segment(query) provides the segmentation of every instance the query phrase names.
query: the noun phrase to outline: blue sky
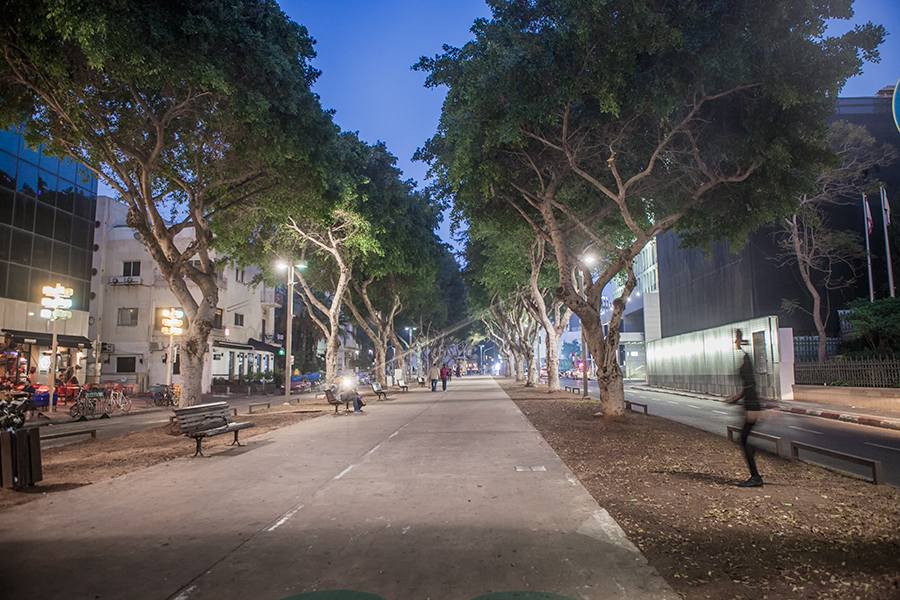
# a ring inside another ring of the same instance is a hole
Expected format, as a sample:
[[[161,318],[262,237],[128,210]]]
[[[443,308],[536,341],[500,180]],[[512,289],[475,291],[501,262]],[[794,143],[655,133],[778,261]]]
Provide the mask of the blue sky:
[[[316,41],[317,58],[312,63],[322,73],[314,88],[325,108],[336,110],[334,120],[343,130],[358,131],[361,138],[370,143],[384,141],[404,174],[423,185],[427,167],[411,160],[416,149],[435,133],[445,89],[424,89],[425,74],[410,69],[421,56],[433,56],[442,52],[442,45],[461,46],[471,39],[470,27],[476,18],[491,16],[484,0],[282,0],[280,6],[291,19],[305,26]],[[863,74],[852,79],[844,88],[842,97],[873,96],[882,87],[895,84],[900,76],[900,0],[856,0],[856,22],[870,21],[884,25],[890,35],[881,49],[882,63],[865,65]],[[450,242],[449,223],[445,221],[439,233],[445,241]],[[838,21],[832,30],[836,35],[852,26]]]

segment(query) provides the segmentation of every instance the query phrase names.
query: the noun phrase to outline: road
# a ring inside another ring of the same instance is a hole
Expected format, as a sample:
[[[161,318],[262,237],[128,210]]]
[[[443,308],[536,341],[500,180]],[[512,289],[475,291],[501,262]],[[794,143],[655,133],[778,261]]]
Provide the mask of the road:
[[[883,476],[887,484],[900,487],[900,431],[862,425],[771,410],[764,413],[763,421],[753,430],[782,439],[782,455],[789,456],[791,440],[882,462]],[[723,436],[727,435],[727,426],[741,427],[743,421],[740,407],[698,397],[690,397],[667,392],[633,388],[632,384],[626,382],[626,399],[647,405],[649,413]],[[871,479],[870,468],[816,454],[800,452],[802,458]],[[770,453],[776,450],[773,442],[754,438],[753,443]],[[579,386],[581,381],[561,379],[560,386]],[[599,397],[596,382],[592,382],[589,393],[593,397]]]

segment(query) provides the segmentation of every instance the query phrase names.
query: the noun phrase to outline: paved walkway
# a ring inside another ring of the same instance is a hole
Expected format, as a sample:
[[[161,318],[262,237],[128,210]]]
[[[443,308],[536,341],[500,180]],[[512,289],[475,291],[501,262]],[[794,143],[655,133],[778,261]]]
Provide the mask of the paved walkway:
[[[275,600],[314,590],[347,589],[377,594],[389,600],[469,600],[486,593],[519,590],[546,592],[584,599],[674,599],[678,597],[650,566],[601,506],[596,503],[496,383],[488,377],[454,378],[445,393],[415,388],[388,401],[368,404],[365,415],[326,416],[248,439],[246,446],[216,453],[207,458],[179,459],[105,482],[57,494],[0,513],[0,598],[22,600],[121,598],[164,600]]]

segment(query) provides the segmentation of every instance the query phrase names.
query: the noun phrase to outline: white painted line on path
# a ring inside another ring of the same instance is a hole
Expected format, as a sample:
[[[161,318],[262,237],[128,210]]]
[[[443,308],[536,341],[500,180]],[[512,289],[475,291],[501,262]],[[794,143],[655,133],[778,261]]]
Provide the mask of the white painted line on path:
[[[872,446],[896,451],[900,452],[900,448],[893,447],[869,442],[864,442],[864,444]]]
[[[701,407],[693,405],[685,405],[691,408],[698,409],[698,410],[702,408]]]
[[[341,478],[357,465],[350,465],[343,471],[332,479],[337,480]]]
[[[819,435],[824,435],[824,433],[822,432],[806,429],[799,427],[793,426],[789,426],[789,428]]]
[[[711,412],[712,412],[725,415],[731,414],[729,412],[713,409]]]
[[[288,512],[271,527],[266,531],[270,532],[274,530],[286,522],[298,511],[304,507],[301,505],[296,508]]]

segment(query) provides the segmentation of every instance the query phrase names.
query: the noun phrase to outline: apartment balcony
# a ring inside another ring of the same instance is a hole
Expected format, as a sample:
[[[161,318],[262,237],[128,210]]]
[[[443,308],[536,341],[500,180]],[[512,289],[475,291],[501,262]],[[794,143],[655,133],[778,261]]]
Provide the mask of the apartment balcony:
[[[283,302],[283,294],[273,289],[264,289],[259,292],[259,300],[261,305],[264,309],[280,307]]]

